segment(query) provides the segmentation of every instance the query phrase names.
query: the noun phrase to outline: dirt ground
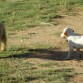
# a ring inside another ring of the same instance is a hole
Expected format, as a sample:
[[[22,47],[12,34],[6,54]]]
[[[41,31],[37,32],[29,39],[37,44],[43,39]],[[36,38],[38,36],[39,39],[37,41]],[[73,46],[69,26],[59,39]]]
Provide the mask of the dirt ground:
[[[58,22],[59,24],[56,26],[50,24],[48,25],[45,23],[44,23],[40,26],[35,27],[37,28],[30,28],[26,30],[17,32],[19,31],[14,32],[14,35],[12,35],[12,38],[8,38],[8,44],[11,45],[16,44],[14,45],[18,45],[22,44],[27,46],[26,47],[32,51],[32,52],[35,51],[35,54],[31,55],[29,59],[26,60],[32,62],[32,61],[37,64],[38,63],[46,62],[51,61],[55,61],[63,63],[67,65],[67,67],[69,67],[74,68],[76,72],[81,73],[83,73],[83,57],[83,55],[81,60],[79,60],[77,59],[77,55],[76,52],[73,53],[71,57],[71,60],[65,60],[64,58],[66,57],[68,50],[67,41],[66,43],[65,39],[60,38],[59,35],[65,27],[72,27],[72,30],[73,28],[75,32],[79,34],[83,34],[83,12],[78,12],[78,15],[74,16],[67,16],[69,15],[62,16],[62,18],[53,19],[52,21],[54,22]],[[79,75],[72,78],[68,83],[83,83],[83,74],[81,75],[79,77]],[[35,44],[46,44],[50,46],[52,46],[52,48],[47,50],[48,49],[35,49]],[[20,36],[23,36],[23,39],[20,39]],[[9,33],[11,33],[10,31]],[[12,40],[13,38],[13,42]]]

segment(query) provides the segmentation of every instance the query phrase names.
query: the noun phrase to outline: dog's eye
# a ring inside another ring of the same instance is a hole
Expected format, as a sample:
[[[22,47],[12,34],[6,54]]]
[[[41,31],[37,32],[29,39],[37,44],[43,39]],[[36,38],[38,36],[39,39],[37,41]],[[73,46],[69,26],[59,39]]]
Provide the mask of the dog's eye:
[[[73,32],[75,31],[73,30],[72,30]]]

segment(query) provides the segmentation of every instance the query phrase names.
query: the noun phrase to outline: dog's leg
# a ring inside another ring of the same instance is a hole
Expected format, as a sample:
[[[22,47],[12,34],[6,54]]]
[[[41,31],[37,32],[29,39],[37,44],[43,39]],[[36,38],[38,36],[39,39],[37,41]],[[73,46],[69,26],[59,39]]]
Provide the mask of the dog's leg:
[[[1,39],[0,41],[0,53],[1,51]]]
[[[1,51],[5,51],[6,49],[6,43],[2,41],[1,44]]]
[[[6,35],[5,29],[2,37],[1,40],[1,51],[5,51],[6,49],[6,44],[7,40]]]
[[[69,51],[67,57],[65,58],[66,60],[70,59],[71,54],[73,50],[74,49],[69,49]]]
[[[82,58],[81,57],[80,49],[77,49],[78,57],[78,58]]]

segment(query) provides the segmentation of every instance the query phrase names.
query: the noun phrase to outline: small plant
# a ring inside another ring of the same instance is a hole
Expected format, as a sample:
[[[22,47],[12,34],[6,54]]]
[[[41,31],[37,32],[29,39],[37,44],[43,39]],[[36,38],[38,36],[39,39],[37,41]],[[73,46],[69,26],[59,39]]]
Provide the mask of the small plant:
[[[55,36],[60,37],[61,33],[62,32],[58,32],[54,33]]]

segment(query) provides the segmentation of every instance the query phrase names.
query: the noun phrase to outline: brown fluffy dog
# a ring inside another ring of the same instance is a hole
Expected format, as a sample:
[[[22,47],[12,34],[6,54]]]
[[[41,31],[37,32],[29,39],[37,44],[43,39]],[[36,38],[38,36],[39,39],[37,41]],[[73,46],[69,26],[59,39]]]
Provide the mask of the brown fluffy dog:
[[[4,25],[4,23],[0,23],[0,51],[5,51],[6,49],[6,44],[7,40],[6,35],[6,31]]]

